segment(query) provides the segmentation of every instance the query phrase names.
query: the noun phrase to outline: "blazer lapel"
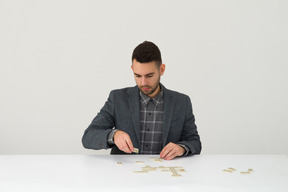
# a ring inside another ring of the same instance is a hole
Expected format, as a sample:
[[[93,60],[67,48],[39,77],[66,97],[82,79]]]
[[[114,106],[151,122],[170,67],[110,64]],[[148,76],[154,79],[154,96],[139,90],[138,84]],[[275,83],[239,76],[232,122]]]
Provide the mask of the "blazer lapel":
[[[167,140],[169,132],[172,119],[174,111],[175,102],[173,97],[165,87],[163,85],[164,93],[164,118],[163,135],[163,144],[162,142],[163,147],[165,147]]]
[[[133,123],[133,127],[134,127],[137,139],[139,142],[140,145],[140,114],[139,97],[139,93],[138,88],[136,85],[132,90],[130,94],[130,98],[129,98],[131,102],[129,102],[129,109],[131,117]]]

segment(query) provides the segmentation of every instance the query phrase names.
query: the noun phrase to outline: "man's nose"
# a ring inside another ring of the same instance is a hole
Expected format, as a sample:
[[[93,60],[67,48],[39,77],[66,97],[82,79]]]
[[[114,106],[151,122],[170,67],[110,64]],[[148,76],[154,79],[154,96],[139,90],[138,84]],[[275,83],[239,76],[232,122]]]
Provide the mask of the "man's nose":
[[[144,77],[142,77],[141,82],[142,86],[146,85],[147,83],[146,78]]]

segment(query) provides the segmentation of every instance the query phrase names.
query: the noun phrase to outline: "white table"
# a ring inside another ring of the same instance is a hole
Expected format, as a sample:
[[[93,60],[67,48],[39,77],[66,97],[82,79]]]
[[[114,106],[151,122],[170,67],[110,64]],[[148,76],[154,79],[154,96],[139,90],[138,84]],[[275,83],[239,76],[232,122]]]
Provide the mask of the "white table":
[[[0,192],[25,192],[60,191],[79,192],[94,191],[101,192],[112,191],[110,192],[129,191],[137,192],[140,191],[177,191],[213,192],[217,191],[222,192],[230,191],[235,192],[288,192],[288,155],[202,155],[175,159],[170,161],[156,162],[149,158],[159,156],[137,155],[61,155],[0,155]],[[181,166],[187,171],[179,174],[183,175],[179,177],[173,177],[171,172],[164,172],[157,170],[153,172],[143,173],[134,173],[134,171],[140,171],[145,164],[154,167],[162,166],[167,167]],[[238,169],[231,173],[222,171],[230,167]],[[241,174],[240,171],[246,171],[250,168],[254,170],[251,174]],[[136,161],[143,161],[144,164],[137,164]],[[122,161],[122,166],[116,163]]]

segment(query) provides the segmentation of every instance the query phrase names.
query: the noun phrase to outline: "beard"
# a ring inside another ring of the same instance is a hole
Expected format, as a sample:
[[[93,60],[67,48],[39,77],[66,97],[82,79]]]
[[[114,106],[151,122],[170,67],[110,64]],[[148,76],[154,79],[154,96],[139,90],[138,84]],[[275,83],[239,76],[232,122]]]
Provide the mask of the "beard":
[[[160,76],[156,83],[154,87],[150,86],[139,86],[141,87],[138,86],[141,92],[146,95],[148,96],[154,93],[158,87],[160,83]],[[151,91],[147,92],[143,91],[142,88],[151,88]]]

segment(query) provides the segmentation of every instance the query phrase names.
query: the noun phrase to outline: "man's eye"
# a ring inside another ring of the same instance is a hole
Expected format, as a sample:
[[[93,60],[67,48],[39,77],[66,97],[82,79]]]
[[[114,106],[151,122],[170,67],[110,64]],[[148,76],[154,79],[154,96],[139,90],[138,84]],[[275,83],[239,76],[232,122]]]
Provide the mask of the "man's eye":
[[[153,75],[149,75],[146,77],[150,77],[148,78],[153,77]]]

